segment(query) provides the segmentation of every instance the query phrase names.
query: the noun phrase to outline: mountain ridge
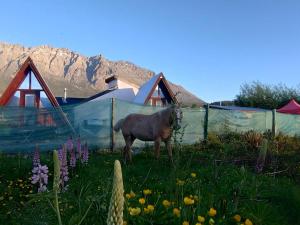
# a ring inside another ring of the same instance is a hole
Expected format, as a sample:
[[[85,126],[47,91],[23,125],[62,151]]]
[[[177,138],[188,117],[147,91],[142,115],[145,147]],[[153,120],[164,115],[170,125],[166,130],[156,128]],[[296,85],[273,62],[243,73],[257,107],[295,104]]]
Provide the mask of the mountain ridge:
[[[152,77],[155,73],[149,69],[143,68],[125,60],[112,61],[107,59],[101,54],[89,57],[65,48],[56,48],[49,45],[44,45],[33,47],[27,47],[17,44],[11,44],[0,41],[0,94],[4,91],[10,81],[15,75],[17,71],[28,56],[30,56],[55,96],[62,96],[65,86],[68,90],[68,96],[75,97],[88,97],[102,91],[106,90],[105,79],[109,76],[116,75],[129,81],[139,86]],[[178,97],[179,101],[186,105],[196,105],[201,106],[204,102],[189,92],[179,85],[174,84],[170,82],[171,87],[174,93],[182,93]]]

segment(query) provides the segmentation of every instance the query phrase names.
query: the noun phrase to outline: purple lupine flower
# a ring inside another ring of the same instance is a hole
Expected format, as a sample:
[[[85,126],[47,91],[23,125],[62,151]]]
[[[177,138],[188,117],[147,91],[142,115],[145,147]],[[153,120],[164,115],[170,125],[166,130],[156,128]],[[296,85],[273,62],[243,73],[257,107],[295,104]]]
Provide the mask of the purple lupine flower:
[[[36,144],[36,146],[33,157],[33,167],[38,167],[36,166],[40,165],[40,154],[38,146]]]
[[[70,152],[70,167],[75,168],[76,166],[76,158],[75,151],[73,148]]]
[[[33,168],[32,171],[33,174],[31,179],[32,179],[31,183],[34,184],[38,184],[38,192],[43,192],[47,190],[48,178],[48,167],[45,165],[43,166],[39,164],[39,165]]]
[[[82,159],[81,162],[87,164],[88,163],[89,155],[88,146],[86,142],[85,145],[83,147]]]
[[[63,190],[65,190],[67,186],[66,187],[66,183],[69,179],[68,174],[67,154],[67,151],[65,146],[61,146],[63,147],[58,151],[58,156],[60,163],[60,185]]]
[[[70,137],[67,141],[67,148],[70,153],[73,149],[74,148],[73,141],[72,137]]]
[[[77,152],[76,157],[77,159],[81,159],[82,153],[81,148],[81,144],[80,137],[78,137],[77,142]]]

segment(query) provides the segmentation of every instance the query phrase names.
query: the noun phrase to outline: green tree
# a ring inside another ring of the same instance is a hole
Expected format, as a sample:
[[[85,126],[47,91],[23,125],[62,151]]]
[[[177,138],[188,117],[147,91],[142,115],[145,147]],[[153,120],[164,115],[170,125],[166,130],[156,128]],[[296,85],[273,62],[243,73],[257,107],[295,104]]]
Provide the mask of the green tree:
[[[247,84],[243,84],[240,89],[240,93],[236,97],[234,101],[237,106],[251,107],[255,107],[267,109],[273,109],[278,108],[286,104],[289,100],[293,98],[298,101],[300,100],[300,93],[297,89],[288,87],[283,84],[273,85],[269,85],[263,84],[257,81]]]

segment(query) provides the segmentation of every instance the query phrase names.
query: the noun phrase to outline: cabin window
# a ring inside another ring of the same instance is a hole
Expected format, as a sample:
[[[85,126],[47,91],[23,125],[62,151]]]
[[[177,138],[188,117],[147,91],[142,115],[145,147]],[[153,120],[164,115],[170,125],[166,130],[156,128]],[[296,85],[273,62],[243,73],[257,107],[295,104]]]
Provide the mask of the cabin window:
[[[38,80],[37,80],[35,75],[32,73],[31,74],[31,89],[38,89],[42,90],[43,89],[40,84]]]
[[[36,97],[35,94],[26,94],[25,97],[25,107],[36,107],[35,100],[36,102],[35,97]]]
[[[26,76],[26,77],[20,86],[19,89],[29,89],[30,85],[30,77],[29,72]]]

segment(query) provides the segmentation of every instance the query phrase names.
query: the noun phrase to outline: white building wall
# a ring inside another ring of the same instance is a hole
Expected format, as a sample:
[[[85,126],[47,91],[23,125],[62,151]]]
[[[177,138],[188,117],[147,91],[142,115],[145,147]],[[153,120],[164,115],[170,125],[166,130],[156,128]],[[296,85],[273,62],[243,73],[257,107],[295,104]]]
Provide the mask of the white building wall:
[[[135,95],[136,95],[139,90],[140,89],[136,86],[120,80],[117,80],[118,89],[132,88]]]

